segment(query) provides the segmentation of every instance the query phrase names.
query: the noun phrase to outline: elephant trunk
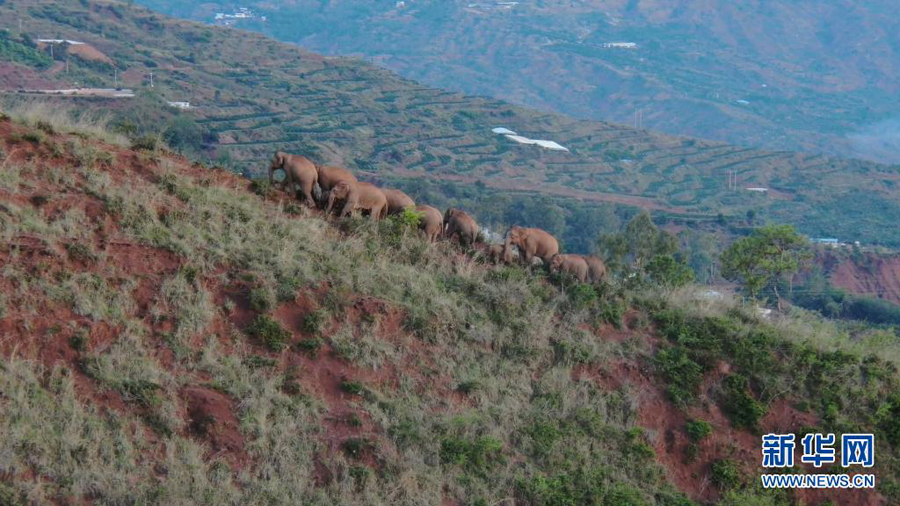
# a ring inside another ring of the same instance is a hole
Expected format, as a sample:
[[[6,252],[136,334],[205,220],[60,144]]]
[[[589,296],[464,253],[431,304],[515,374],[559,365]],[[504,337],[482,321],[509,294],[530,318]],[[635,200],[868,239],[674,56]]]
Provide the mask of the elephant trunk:
[[[325,211],[326,217],[329,216],[332,210],[334,204],[335,198],[334,192],[329,190],[329,194]]]
[[[509,252],[511,246],[512,240],[511,242],[511,237],[507,236],[504,243],[503,252],[503,258],[506,259],[510,259]]]

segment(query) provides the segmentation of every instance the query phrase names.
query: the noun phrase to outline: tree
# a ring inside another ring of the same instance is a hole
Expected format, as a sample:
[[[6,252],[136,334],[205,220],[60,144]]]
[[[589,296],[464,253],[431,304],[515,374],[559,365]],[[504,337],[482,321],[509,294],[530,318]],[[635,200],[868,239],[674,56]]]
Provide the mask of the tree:
[[[749,236],[736,241],[722,254],[722,275],[727,279],[741,283],[750,297],[756,299],[766,288],[771,288],[776,298],[779,308],[781,308],[781,299],[778,289],[778,282],[792,276],[800,270],[804,262],[811,257],[808,239],[798,234],[791,225],[771,225],[757,229]]]
[[[644,212],[634,217],[626,226],[623,232],[601,236],[598,245],[598,250],[605,260],[611,272],[615,272],[632,283],[641,284],[649,282],[659,285],[674,287],[681,286],[694,279],[694,272],[687,264],[679,247],[676,237],[654,225],[648,213]]]

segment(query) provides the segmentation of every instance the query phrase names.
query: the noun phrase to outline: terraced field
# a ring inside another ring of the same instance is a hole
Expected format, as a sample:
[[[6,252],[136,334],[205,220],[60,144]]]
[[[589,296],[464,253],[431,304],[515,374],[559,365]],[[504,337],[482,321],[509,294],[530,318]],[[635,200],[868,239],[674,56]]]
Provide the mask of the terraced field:
[[[35,37],[49,33],[90,43],[117,61],[121,85],[139,90],[139,96],[191,101],[196,107],[191,114],[219,140],[208,147],[209,154],[248,174],[260,174],[275,149],[307,154],[323,162],[336,163],[383,177],[448,179],[495,188],[543,193],[554,198],[610,201],[693,215],[741,217],[751,209],[762,219],[794,223],[806,234],[836,236],[843,239],[900,246],[900,233],[894,225],[900,217],[900,169],[867,162],[832,159],[824,156],[753,150],[715,142],[668,136],[601,122],[582,121],[520,108],[495,100],[430,89],[355,59],[322,57],[254,34],[173,20],[120,2],[98,1],[83,5],[79,1],[15,0],[0,6],[0,18],[8,29],[21,16],[23,31]],[[517,144],[490,131],[501,125],[528,137],[555,140],[572,151],[554,152]],[[111,83],[112,69],[73,60],[72,74],[87,82]],[[767,196],[743,190],[753,185],[772,189]],[[737,177],[737,190],[728,189],[728,174],[733,171]],[[131,103],[85,102],[126,109]],[[147,75],[153,71],[155,88],[149,89]],[[67,84],[63,75],[54,77],[62,85]]]

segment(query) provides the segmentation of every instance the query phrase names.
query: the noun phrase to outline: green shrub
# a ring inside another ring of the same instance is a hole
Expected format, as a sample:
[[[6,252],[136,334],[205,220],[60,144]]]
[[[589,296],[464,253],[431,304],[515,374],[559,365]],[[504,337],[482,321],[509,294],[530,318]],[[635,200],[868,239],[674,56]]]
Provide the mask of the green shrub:
[[[722,490],[728,490],[736,488],[741,485],[742,482],[740,470],[736,462],[728,458],[718,460],[712,463],[711,468],[711,476],[712,482]]]
[[[476,380],[470,380],[461,382],[457,386],[457,391],[467,395],[479,390],[483,388],[482,384]]]
[[[301,287],[301,282],[298,278],[290,276],[279,276],[276,285],[276,297],[278,301],[287,302],[295,300],[297,290]]]
[[[320,338],[316,337],[316,338],[305,339],[300,341],[296,344],[297,349],[304,352],[308,353],[312,357],[316,357],[324,343],[324,341]]]
[[[291,337],[290,332],[283,328],[278,321],[266,315],[258,315],[248,329],[249,334],[257,338],[268,348],[273,351],[281,351],[286,347]]]
[[[761,417],[766,413],[765,407],[749,394],[749,383],[745,376],[734,374],[725,378],[723,382],[723,389],[724,397],[721,404],[723,410],[729,418],[734,427],[755,430]]]
[[[616,484],[605,496],[603,502],[603,506],[645,506],[648,504],[639,490],[624,484]]]
[[[342,443],[342,448],[347,455],[354,458],[359,459],[369,450],[374,448],[373,442],[365,438],[357,437],[350,437]]]
[[[69,338],[69,344],[71,348],[77,351],[85,351],[87,348],[89,337],[87,331],[83,329],[80,329]]]
[[[691,441],[697,443],[709,436],[712,432],[712,427],[708,422],[701,420],[689,420],[686,424],[685,429]]]
[[[246,357],[243,361],[246,366],[251,369],[269,368],[275,366],[277,362],[276,360],[271,358],[257,355],[253,355]]]
[[[660,350],[655,358],[656,367],[667,383],[667,392],[674,403],[683,406],[688,405],[695,397],[703,376],[703,368],[689,357],[687,351],[681,347],[674,347]]]
[[[74,242],[64,245],[70,259],[74,261],[88,262],[92,262],[96,260],[96,256],[89,245],[81,242]]]
[[[306,315],[303,321],[303,328],[306,332],[317,335],[321,334],[324,330],[329,318],[329,312],[323,308],[320,308]]]
[[[900,446],[900,394],[894,392],[878,410],[878,419],[880,427],[885,434],[886,438],[891,445],[895,447]]]
[[[273,194],[274,190],[271,183],[267,179],[263,178],[252,179],[251,186],[251,191],[257,195],[264,198],[268,197]]]
[[[340,384],[341,390],[349,394],[354,395],[361,395],[365,392],[365,388],[363,384],[359,382],[346,380],[342,380]]]
[[[262,313],[268,311],[274,307],[276,302],[275,297],[271,290],[266,287],[259,287],[251,290],[249,296],[250,307],[255,311]]]
[[[484,476],[494,465],[503,462],[503,445],[501,441],[488,436],[483,436],[472,440],[455,437],[448,437],[442,440],[440,451],[441,461],[445,464],[457,466],[471,473]]]
[[[132,150],[139,151],[143,150],[146,151],[155,151],[158,149],[160,141],[158,136],[148,134],[136,138],[132,140],[130,147]]]
[[[623,453],[632,457],[640,461],[652,459],[656,454],[653,449],[646,440],[646,436],[642,428],[638,427],[634,427],[625,432],[624,438]]]
[[[43,139],[43,135],[38,131],[30,131],[25,133],[21,135],[22,140],[36,144],[40,144]]]
[[[157,392],[160,388],[160,386],[150,381],[144,380],[133,380],[129,379],[121,382],[119,389],[126,401],[132,401],[146,407],[152,407],[157,405],[162,401]]]

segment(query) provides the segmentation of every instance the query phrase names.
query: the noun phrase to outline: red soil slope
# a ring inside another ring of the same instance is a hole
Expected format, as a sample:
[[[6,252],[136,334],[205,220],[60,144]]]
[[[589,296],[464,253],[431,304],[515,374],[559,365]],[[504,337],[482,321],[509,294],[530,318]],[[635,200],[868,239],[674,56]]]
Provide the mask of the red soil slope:
[[[0,146],[8,155],[5,163],[27,164],[32,170],[16,192],[0,189],[0,214],[9,210],[8,206],[30,207],[47,218],[79,208],[94,226],[90,240],[100,259],[82,258],[66,249],[66,245],[37,236],[19,235],[0,247],[0,266],[12,259],[33,278],[48,280],[74,273],[116,272],[123,279],[136,281],[131,295],[136,303],[129,316],[142,322],[155,346],[151,351],[154,359],[173,374],[185,379],[178,401],[184,435],[207,444],[211,457],[223,456],[237,469],[254,466],[238,424],[236,400],[212,387],[202,372],[183,370],[164,340],[173,323],[152,317],[151,310],[165,280],[179,271],[185,260],[168,250],[134,243],[121,233],[116,217],[107,212],[103,202],[88,193],[86,182],[77,171],[70,171],[76,182],[62,190],[47,171],[76,167],[79,161],[51,148],[52,143],[63,143],[69,136],[46,133],[44,143],[26,142],[21,135],[28,129],[0,119]],[[361,456],[363,464],[380,466],[379,457],[396,451],[379,426],[350,393],[341,388],[343,381],[355,381],[385,389],[396,387],[401,377],[446,399],[443,409],[451,411],[465,407],[467,398],[453,389],[453,379],[424,374],[424,369],[442,359],[441,345],[425,343],[402,330],[403,311],[382,300],[353,295],[343,311],[353,326],[374,315],[379,322],[375,335],[405,351],[399,360],[376,369],[357,366],[338,357],[326,344],[314,355],[292,346],[312,337],[303,327],[303,319],[322,304],[331,287],[326,285],[298,290],[293,300],[281,303],[272,314],[291,334],[290,347],[282,353],[271,352],[259,343],[251,342],[255,355],[270,359],[285,377],[284,392],[303,391],[320,399],[328,411],[320,436],[329,452],[338,452],[347,439],[365,437],[379,449]],[[702,403],[685,413],[668,401],[647,359],[633,358],[618,363],[596,364],[575,369],[572,373],[613,391],[622,388],[640,393],[637,422],[647,430],[649,439],[673,484],[695,500],[715,501],[720,493],[709,481],[709,463],[728,456],[741,462],[758,463],[759,436],[732,428],[714,402]],[[127,401],[116,391],[104,388],[84,372],[80,364],[83,353],[108,348],[122,329],[75,314],[66,304],[40,299],[41,314],[34,315],[12,305],[0,320],[0,356],[16,355],[37,359],[47,365],[66,364],[76,377],[78,395],[105,410],[140,415],[145,408]],[[226,316],[219,312],[202,335],[214,335],[225,354],[234,348],[229,332],[246,327],[254,317],[249,300],[249,284],[231,281],[215,272],[199,280],[214,297],[213,304],[220,308],[230,301],[235,309]],[[156,160],[119,147],[96,144],[113,155],[112,162],[98,166],[116,185],[126,180],[136,185],[155,185],[164,174]],[[228,172],[193,165],[182,158],[167,156],[176,171],[198,184],[248,189],[248,181]],[[764,430],[798,431],[800,427],[815,424],[815,418],[781,401],[772,406],[762,424]],[[694,417],[708,420],[715,428],[712,436],[701,443],[696,458],[687,461],[684,422]],[[654,349],[658,341],[651,329],[641,331],[604,326],[590,330],[598,340],[634,340]],[[850,492],[830,492],[828,498],[839,504],[881,505],[883,497]],[[0,292],[13,293],[28,286],[21,280],[0,280]],[[326,483],[333,474],[319,455],[316,480]],[[84,349],[78,350],[70,344],[78,329],[86,329]],[[707,388],[730,367],[725,363],[707,380]],[[163,444],[149,427],[146,439],[157,442],[156,452],[163,453]],[[817,504],[827,497],[807,495],[799,497],[806,504]],[[199,334],[190,341],[195,352],[203,348]],[[325,322],[325,336],[334,331],[338,321]],[[159,213],[178,202],[160,203]],[[750,465],[747,475],[755,477],[759,469]]]
[[[846,258],[835,262],[830,268],[830,279],[835,286],[856,294],[882,298],[900,305],[900,256],[896,255],[884,256],[873,254],[864,254],[860,259]]]

